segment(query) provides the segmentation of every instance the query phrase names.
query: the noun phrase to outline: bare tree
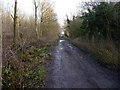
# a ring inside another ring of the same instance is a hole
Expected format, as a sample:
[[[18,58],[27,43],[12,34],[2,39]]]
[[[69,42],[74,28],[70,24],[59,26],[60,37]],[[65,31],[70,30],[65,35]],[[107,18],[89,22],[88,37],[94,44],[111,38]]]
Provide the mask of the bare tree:
[[[34,0],[34,4],[35,12],[35,28],[38,39],[39,39],[39,33],[37,27],[37,17],[38,19],[37,15],[38,7],[37,3],[39,3],[35,0]]]
[[[43,35],[43,30],[41,28],[42,26],[41,25],[46,23],[48,21],[49,23],[48,18],[52,17],[48,14],[50,14],[50,8],[52,7],[52,3],[50,3],[45,0],[44,0],[40,2],[39,5],[39,10],[38,8],[39,14],[39,28],[41,38]]]
[[[16,32],[17,20],[17,0],[15,0],[14,13],[14,17],[11,15],[14,21],[14,26],[13,35],[14,33],[13,39],[13,43],[15,46],[16,42]]]

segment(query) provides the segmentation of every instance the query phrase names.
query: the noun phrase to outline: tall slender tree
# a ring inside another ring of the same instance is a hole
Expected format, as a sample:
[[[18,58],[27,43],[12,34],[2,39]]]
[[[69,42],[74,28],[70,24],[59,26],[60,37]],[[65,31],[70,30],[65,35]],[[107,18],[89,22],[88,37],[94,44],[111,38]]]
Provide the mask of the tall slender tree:
[[[35,28],[38,39],[39,39],[39,34],[37,26],[37,22],[38,16],[37,15],[38,7],[37,2],[38,1],[34,0],[34,4],[35,12]]]
[[[17,20],[17,0],[15,0],[14,11],[14,18],[13,16],[14,24],[14,28],[13,35],[14,33],[13,39],[13,43],[15,46],[16,42],[16,32]]]

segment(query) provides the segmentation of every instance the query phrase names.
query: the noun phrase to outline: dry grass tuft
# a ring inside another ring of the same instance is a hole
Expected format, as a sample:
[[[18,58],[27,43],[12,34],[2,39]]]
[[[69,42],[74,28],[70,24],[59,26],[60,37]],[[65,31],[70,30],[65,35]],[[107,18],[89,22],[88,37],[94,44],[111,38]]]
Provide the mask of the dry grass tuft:
[[[119,54],[118,49],[113,41],[107,40],[99,40],[93,41],[95,42],[85,39],[84,40],[80,38],[78,38],[71,41],[74,41],[72,42],[79,46],[83,49],[97,57],[100,61],[106,64],[111,65],[118,65],[116,66],[120,65],[120,59],[119,61],[120,52]]]

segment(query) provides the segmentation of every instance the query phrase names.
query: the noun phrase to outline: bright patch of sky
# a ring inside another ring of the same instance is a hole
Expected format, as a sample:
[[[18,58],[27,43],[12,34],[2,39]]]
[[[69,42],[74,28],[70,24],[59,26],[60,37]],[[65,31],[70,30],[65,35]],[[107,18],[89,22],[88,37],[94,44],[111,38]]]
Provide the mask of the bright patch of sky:
[[[33,4],[33,0],[17,0],[18,2],[18,8],[19,10],[18,11],[22,12],[20,13],[24,13],[28,15],[34,14],[33,13],[33,8],[34,10]],[[4,3],[5,9],[12,11],[14,10],[14,1],[16,0],[1,0],[2,3]]]
[[[81,1],[82,0],[52,0],[50,1],[54,2],[54,6],[55,12],[56,12],[58,16],[58,21],[61,22],[59,23],[63,25],[64,21],[65,18],[66,20],[66,15],[70,16],[76,14],[77,12],[77,7]]]

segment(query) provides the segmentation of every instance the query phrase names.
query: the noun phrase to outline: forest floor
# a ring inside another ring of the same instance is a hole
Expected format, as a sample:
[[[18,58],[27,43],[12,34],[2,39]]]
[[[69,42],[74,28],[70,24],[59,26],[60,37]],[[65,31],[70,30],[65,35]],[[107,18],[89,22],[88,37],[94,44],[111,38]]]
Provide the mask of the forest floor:
[[[52,56],[53,56],[51,61],[49,61],[47,65],[48,69],[47,76],[48,76],[47,81],[47,88],[113,88],[120,87],[120,78],[118,73],[108,69],[107,68],[102,66],[92,57],[88,54],[87,54],[81,50],[69,43],[70,42],[66,40],[62,38],[61,38],[58,43],[52,50]]]

